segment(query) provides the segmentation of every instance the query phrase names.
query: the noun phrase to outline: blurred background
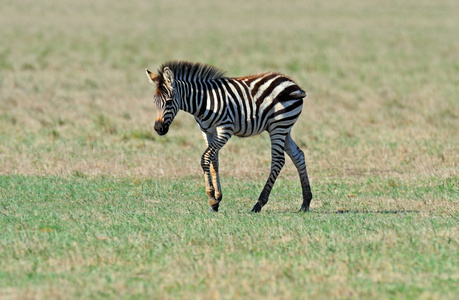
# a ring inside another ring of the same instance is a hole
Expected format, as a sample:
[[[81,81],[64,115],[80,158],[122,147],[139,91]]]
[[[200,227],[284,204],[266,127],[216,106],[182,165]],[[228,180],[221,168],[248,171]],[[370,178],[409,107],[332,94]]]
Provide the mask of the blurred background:
[[[227,71],[228,76],[241,76],[273,70],[290,75],[307,93],[303,113],[293,131],[294,138],[305,152],[312,180],[340,177],[388,176],[395,178],[457,178],[459,139],[459,42],[457,38],[459,7],[457,1],[276,1],[136,1],[67,1],[8,1],[0,0],[0,174],[80,175],[85,176],[100,175],[154,177],[201,176],[200,157],[205,147],[198,127],[192,118],[184,113],[179,114],[167,136],[159,138],[153,131],[155,110],[152,99],[154,88],[147,80],[143,69],[156,70],[165,60],[186,60],[207,63]],[[222,151],[221,172],[226,176],[255,178],[266,177],[270,162],[270,145],[266,134],[250,139],[232,139]],[[296,171],[289,161],[283,173],[296,178]]]

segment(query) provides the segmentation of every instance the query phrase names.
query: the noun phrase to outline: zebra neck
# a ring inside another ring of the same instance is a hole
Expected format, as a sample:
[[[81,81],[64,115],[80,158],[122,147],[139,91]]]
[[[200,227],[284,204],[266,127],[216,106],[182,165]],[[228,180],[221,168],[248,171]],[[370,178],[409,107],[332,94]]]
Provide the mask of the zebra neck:
[[[207,103],[207,98],[206,96],[207,92],[207,88],[204,84],[184,82],[185,81],[179,81],[176,87],[179,92],[181,101],[180,109],[193,115],[197,117],[201,116],[205,112]]]

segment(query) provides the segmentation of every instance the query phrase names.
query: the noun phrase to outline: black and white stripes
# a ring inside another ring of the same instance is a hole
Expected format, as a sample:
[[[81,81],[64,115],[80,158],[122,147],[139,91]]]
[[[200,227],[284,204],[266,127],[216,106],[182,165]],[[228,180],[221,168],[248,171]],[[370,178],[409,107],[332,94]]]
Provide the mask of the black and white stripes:
[[[268,73],[245,77],[233,78],[225,77],[224,72],[208,65],[178,61],[164,63],[156,75],[147,70],[150,80],[155,83],[157,87],[154,99],[158,109],[155,124],[155,130],[161,135],[166,134],[173,120],[179,109],[193,114],[203,133],[207,148],[202,156],[201,163],[205,175],[206,189],[212,209],[217,212],[222,196],[218,171],[218,152],[226,143],[231,136],[247,137],[258,134],[266,130],[270,134],[272,161],[270,174],[263,190],[257,202],[252,211],[259,212],[266,203],[273,185],[285,162],[284,151],[288,154],[297,168],[299,173],[303,192],[303,202],[300,210],[307,211],[312,197],[303,153],[291,138],[290,131],[300,114],[302,109],[303,99],[306,95],[296,83],[286,76],[278,73]]]

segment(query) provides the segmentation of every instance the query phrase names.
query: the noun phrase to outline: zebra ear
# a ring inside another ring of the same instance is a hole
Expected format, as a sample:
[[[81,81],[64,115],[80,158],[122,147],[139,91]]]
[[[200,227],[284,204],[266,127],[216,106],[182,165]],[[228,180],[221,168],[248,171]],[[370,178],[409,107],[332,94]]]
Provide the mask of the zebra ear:
[[[168,87],[172,89],[174,81],[174,75],[172,71],[167,67],[166,66],[163,70],[163,77],[165,82]]]
[[[159,80],[158,76],[153,73],[147,69],[145,69],[146,71],[146,73],[152,83],[156,83],[156,85],[159,81]]]

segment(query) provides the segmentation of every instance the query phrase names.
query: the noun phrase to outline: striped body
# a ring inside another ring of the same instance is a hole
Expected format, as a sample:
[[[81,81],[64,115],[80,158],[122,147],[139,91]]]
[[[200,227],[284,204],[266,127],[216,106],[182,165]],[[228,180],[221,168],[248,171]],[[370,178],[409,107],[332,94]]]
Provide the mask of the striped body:
[[[303,210],[308,210],[310,201],[312,197],[310,190],[303,153],[292,140],[290,133],[292,127],[300,115],[303,103],[303,99],[306,95],[296,83],[285,75],[274,73],[267,73],[248,77],[232,78],[225,77],[224,73],[210,66],[185,62],[169,62],[162,65],[157,76],[147,70],[150,79],[158,86],[155,95],[155,102],[158,108],[155,125],[155,130],[161,135],[166,134],[175,116],[180,109],[192,114],[202,130],[207,147],[202,157],[201,162],[206,182],[206,189],[212,209],[217,211],[222,198],[218,170],[218,152],[225,144],[232,135],[246,137],[259,134],[265,130],[269,132],[272,146],[272,159],[271,172],[267,182],[253,211],[258,212],[267,201],[272,187],[285,161],[284,152],[288,154],[298,169],[303,189]]]
[[[203,131],[229,123],[233,125],[233,134],[240,137],[246,137],[258,134],[266,130],[275,122],[281,120],[286,123],[286,117],[290,117],[289,125],[295,122],[301,112],[303,99],[289,99],[285,92],[291,90],[301,90],[298,86],[288,78],[280,74],[268,73],[256,77],[242,78],[228,78],[216,79],[204,85],[196,82],[177,83],[178,91],[182,99],[187,99],[180,108],[194,115],[198,123]],[[280,95],[283,91],[285,96]]]

